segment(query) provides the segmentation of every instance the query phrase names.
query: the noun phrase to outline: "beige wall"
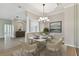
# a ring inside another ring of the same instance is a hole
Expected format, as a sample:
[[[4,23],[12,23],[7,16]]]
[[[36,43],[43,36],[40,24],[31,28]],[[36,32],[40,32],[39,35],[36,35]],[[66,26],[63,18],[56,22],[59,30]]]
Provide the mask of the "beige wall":
[[[73,31],[75,31],[75,27],[73,26],[75,25],[74,18],[75,17],[74,14],[75,16],[74,12],[75,14],[74,9],[74,5],[70,7],[64,9],[64,13],[65,17],[64,22],[64,36],[65,44],[71,46],[75,46],[75,38],[74,40],[75,36],[75,32]]]
[[[61,12],[56,14],[49,17],[51,22],[62,21],[62,34],[64,31],[63,32],[63,28],[64,16],[64,12],[63,11]]]
[[[62,12],[59,13],[56,13],[56,14],[52,15],[49,17],[51,19],[51,22],[55,22],[55,21],[62,21],[62,33],[53,33],[53,35],[59,35],[59,36],[64,36],[65,45],[72,46],[74,47],[76,43],[79,41],[78,39],[79,39],[79,38],[77,38],[78,41],[76,41],[75,36],[76,33],[75,33],[76,29],[75,29],[75,8],[74,8],[74,5],[64,8],[64,11],[62,10]],[[79,35],[79,33],[77,34],[77,37],[79,37],[78,35]],[[77,30],[79,29],[79,27],[77,27],[78,28]],[[79,6],[78,6],[78,9],[79,9]],[[77,21],[78,23],[79,21]],[[77,45],[79,45],[78,43]],[[78,10],[79,11],[79,10]],[[78,24],[79,24],[79,23]],[[78,26],[78,25],[77,25]],[[76,42],[75,41],[76,41]]]
[[[55,14],[51,13],[54,14],[47,17],[50,19],[50,22],[46,22],[45,23],[41,22],[40,23],[40,31],[43,31],[44,27],[50,28],[50,23],[51,22],[55,22],[58,21],[62,21],[62,33],[53,33],[56,34],[63,35],[64,31],[63,28],[65,27],[63,27],[64,15],[64,11],[62,9],[62,12],[58,11],[60,12]]]
[[[0,38],[3,37],[3,25],[4,23],[1,19],[0,21]]]
[[[62,32],[60,33],[50,33],[54,36],[63,37],[64,35],[64,23],[63,25],[64,21],[64,13],[62,9],[62,12],[57,13],[52,15],[49,17],[51,22],[62,21]],[[50,22],[49,24],[49,29],[50,27]]]
[[[79,49],[79,4],[77,4],[77,5],[76,9],[77,7],[76,14],[76,27],[77,25],[76,30],[76,45]]]

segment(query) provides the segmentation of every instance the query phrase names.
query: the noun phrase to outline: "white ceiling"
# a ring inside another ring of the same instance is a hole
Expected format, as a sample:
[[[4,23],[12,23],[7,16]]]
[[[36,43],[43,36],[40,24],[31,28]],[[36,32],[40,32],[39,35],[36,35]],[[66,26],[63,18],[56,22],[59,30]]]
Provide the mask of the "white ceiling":
[[[16,18],[14,17],[18,16],[22,18],[25,18],[25,12],[26,10],[29,11],[33,12],[40,16],[42,15],[43,8],[41,7],[43,7],[42,4],[43,3],[0,3],[0,18],[11,19]],[[47,14],[53,11],[54,11],[57,6],[57,4],[55,3],[46,3],[45,8],[45,14]],[[64,6],[69,4],[62,4]],[[18,6],[21,6],[21,8],[18,8]]]
[[[35,10],[37,12],[41,12],[39,13],[43,12],[43,7],[42,3],[35,3],[37,4],[31,3],[33,4],[30,3],[28,4],[26,5],[28,6],[24,6],[29,8],[27,9]],[[56,3],[47,3],[49,4],[45,4],[44,10],[45,8],[45,13],[48,13],[52,11],[57,7]]]

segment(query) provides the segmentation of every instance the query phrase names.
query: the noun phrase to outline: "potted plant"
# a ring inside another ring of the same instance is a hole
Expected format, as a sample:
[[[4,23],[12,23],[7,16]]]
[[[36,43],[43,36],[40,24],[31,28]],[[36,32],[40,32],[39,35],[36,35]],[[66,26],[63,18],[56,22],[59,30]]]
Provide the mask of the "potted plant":
[[[43,30],[43,33],[47,35],[49,33],[49,29],[45,27]]]

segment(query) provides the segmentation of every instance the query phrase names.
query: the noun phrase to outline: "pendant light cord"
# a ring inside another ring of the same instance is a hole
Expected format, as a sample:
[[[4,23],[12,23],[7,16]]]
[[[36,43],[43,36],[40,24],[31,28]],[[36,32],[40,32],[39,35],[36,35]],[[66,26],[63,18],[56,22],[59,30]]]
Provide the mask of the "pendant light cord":
[[[43,4],[43,18],[44,16],[44,8],[45,4]]]
[[[43,5],[43,13],[39,20],[40,21],[44,22],[49,21],[48,17],[45,17],[44,10],[45,12],[44,7],[45,9],[45,4],[41,4]]]

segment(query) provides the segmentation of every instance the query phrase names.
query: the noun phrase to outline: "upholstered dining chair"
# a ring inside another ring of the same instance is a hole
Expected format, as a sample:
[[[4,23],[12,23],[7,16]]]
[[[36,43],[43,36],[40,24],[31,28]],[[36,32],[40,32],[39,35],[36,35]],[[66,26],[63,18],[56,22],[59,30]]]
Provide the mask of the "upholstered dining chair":
[[[29,55],[27,54],[34,55],[35,55],[37,48],[37,44],[35,43],[31,44],[25,44],[25,45],[22,49],[22,54],[25,55]]]
[[[51,42],[47,42],[46,47],[49,51],[55,52],[57,54],[58,51],[61,51],[62,45],[62,38],[58,39],[60,40],[55,39],[57,40],[53,39]]]
[[[20,47],[16,46],[19,47],[17,49],[13,51],[12,55],[15,56],[28,56],[26,55],[31,56],[35,54],[33,53],[35,53],[37,48],[37,44],[36,43],[34,44],[29,44],[24,42],[24,44],[23,42],[20,46],[19,44]]]

